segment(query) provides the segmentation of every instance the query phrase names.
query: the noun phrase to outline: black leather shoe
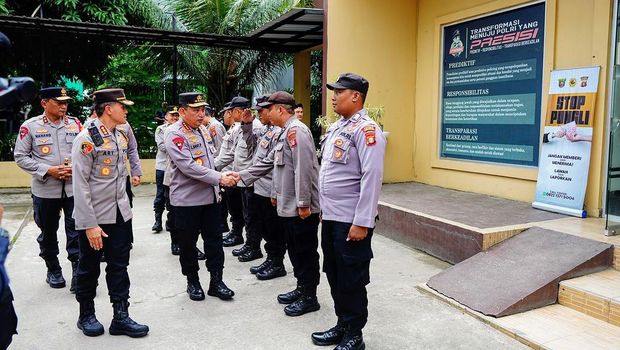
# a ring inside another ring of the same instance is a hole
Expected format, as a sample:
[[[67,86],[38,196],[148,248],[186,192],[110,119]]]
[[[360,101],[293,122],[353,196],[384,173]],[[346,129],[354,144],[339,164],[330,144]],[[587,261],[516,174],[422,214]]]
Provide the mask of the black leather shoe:
[[[272,264],[272,265],[265,269],[257,273],[256,276],[259,280],[268,280],[273,279],[278,277],[282,277],[287,275],[287,271],[285,269],[284,265],[280,264],[276,265],[277,264]]]
[[[365,344],[362,335],[352,335],[347,334],[343,338],[339,344],[333,350],[365,350]]]
[[[50,286],[52,288],[63,288],[66,286],[66,282],[62,274],[61,270],[51,271],[48,270],[47,274],[46,281]]]
[[[237,257],[240,262],[247,262],[262,258],[263,258],[263,255],[260,249],[260,248],[253,249],[251,248],[243,254]]]
[[[204,300],[205,298],[204,290],[202,288],[200,282],[196,280],[197,281],[188,281],[187,288],[187,290],[186,290],[188,294],[190,299],[196,301]]]
[[[223,241],[223,246],[226,247],[235,246],[244,243],[244,241],[243,237],[237,235],[230,237]]]
[[[334,345],[339,344],[344,336],[345,332],[345,327],[337,325],[328,330],[321,332],[316,332],[312,333],[311,337],[313,344],[321,346]]]
[[[243,245],[242,247],[238,248],[232,250],[232,255],[235,256],[239,256],[244,254],[251,248],[247,245]]]
[[[206,255],[201,251],[199,250],[201,249],[196,248],[197,259],[200,260],[206,260]]]
[[[272,265],[273,261],[272,259],[268,257],[267,259],[260,264],[259,265],[250,267],[250,272],[251,274],[255,274],[266,269],[270,266]]]
[[[281,304],[289,304],[294,302],[298,300],[302,295],[302,287],[298,285],[293,291],[288,292],[280,294],[277,297],[278,302]]]
[[[292,317],[299,316],[303,315],[307,313],[317,311],[320,309],[320,305],[316,296],[303,296],[296,301],[286,306],[284,309],[285,314]]]
[[[87,301],[85,302],[80,302],[80,314],[77,322],[77,326],[86,336],[90,336],[92,337],[102,335],[104,332],[104,328],[102,324],[96,319],[94,307],[94,301]]]
[[[172,243],[171,246],[171,254],[176,256],[180,255],[180,248],[178,244]]]
[[[145,325],[139,324],[129,317],[128,310],[129,303],[126,301],[113,303],[114,316],[109,329],[109,333],[112,335],[126,335],[135,338],[146,336],[149,331],[149,327]]]
[[[217,297],[222,300],[228,300],[232,299],[234,295],[234,291],[228,288],[222,280],[222,272],[212,272],[211,275],[211,279],[208,291],[207,290],[207,295]]]

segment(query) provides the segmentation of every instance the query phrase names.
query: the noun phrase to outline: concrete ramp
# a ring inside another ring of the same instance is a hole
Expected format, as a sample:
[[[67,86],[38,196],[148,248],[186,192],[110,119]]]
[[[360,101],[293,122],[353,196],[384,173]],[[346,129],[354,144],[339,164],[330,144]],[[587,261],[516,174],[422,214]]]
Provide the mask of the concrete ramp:
[[[526,311],[555,303],[557,299],[560,281],[604,270],[612,265],[613,249],[611,245],[550,230],[534,227],[467,259],[432,277],[427,283],[430,288],[474,310],[490,316],[499,317]]]

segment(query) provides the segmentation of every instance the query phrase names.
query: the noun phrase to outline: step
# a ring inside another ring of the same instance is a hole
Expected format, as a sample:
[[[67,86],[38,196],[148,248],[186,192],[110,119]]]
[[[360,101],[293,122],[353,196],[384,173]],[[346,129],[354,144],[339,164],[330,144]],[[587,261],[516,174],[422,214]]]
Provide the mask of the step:
[[[620,326],[620,271],[613,269],[609,269],[601,272],[563,281],[560,284],[558,299],[560,304],[616,326]]]
[[[514,314],[556,303],[558,296],[558,287],[560,281],[608,269],[612,264],[612,245],[554,231],[533,227],[493,247],[451,267],[432,277],[427,283],[429,287],[483,314],[498,317]]]
[[[521,202],[485,195],[442,188],[413,182],[414,183],[384,184],[382,188],[378,210],[377,232],[381,234],[413,248],[418,249],[445,261],[456,264],[474,255],[535,225],[560,220],[567,216],[531,208],[531,203]]]
[[[419,284],[417,289],[443,301],[476,318],[511,337],[535,349],[546,349],[559,350],[574,349],[579,350],[620,349],[620,328],[577,311],[563,305],[555,304],[526,312],[498,318],[486,316],[434,291],[425,284]]]

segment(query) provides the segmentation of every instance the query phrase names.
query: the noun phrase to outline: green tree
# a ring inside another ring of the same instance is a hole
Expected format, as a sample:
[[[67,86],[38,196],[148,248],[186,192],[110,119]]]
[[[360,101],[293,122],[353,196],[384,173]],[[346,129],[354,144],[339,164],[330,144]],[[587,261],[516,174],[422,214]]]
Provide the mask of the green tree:
[[[147,48],[138,47],[123,50],[111,57],[109,62],[102,74],[105,78],[96,88],[118,87],[123,88],[127,97],[135,102],[134,106],[129,107],[128,122],[132,125],[139,147],[140,158],[153,158],[157,150],[154,140],[154,131],[157,126],[154,117],[161,109],[161,104],[163,100],[164,90],[162,83],[162,70],[156,66],[150,65],[148,61],[142,60],[148,52]]]
[[[180,66],[183,72],[203,82],[210,103],[218,108],[239,92],[247,95],[253,85],[270,82],[276,73],[291,63],[291,55],[264,51],[215,48],[200,49],[184,47],[179,50]],[[255,0],[169,0],[166,10],[175,12],[183,29],[192,31],[235,36],[244,35],[285,13],[293,7],[312,7],[312,0],[273,0],[269,1]]]

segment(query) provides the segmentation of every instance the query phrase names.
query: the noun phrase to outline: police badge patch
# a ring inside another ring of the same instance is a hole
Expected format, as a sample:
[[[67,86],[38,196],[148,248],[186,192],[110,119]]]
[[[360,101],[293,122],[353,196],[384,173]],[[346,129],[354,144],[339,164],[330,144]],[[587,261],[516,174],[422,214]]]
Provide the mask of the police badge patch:
[[[93,151],[94,149],[94,144],[90,143],[91,142],[83,141],[80,147],[80,151],[83,155],[87,155]]]
[[[182,137],[176,137],[172,139],[172,142],[178,147],[179,151],[181,151],[184,143],[184,138]]]
[[[296,141],[296,134],[297,130],[294,128],[293,128],[289,130],[287,134],[287,138],[289,145],[291,148],[295,148],[297,144]]]
[[[366,141],[366,145],[374,145],[376,142],[375,126],[367,126],[363,128],[363,133],[364,131]]]
[[[27,127],[21,126],[20,129],[19,133],[20,139],[24,140],[25,135],[26,137],[29,132],[29,129]]]

